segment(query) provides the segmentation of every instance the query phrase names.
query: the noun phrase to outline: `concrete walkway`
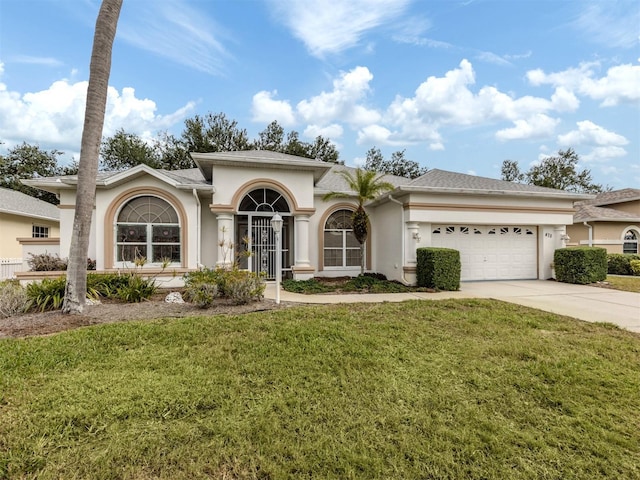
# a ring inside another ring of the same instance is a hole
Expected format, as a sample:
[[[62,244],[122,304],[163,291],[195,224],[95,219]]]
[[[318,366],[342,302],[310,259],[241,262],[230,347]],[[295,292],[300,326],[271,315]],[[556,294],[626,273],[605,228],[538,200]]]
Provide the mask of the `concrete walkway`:
[[[373,294],[308,295],[291,293],[281,290],[281,301],[314,304],[352,303],[363,302],[396,302],[415,299],[432,300],[455,298],[491,298],[522,305],[591,322],[606,322],[615,324],[625,329],[640,333],[640,294],[590,286],[567,284],[558,282],[541,280],[515,281],[463,282],[458,292]],[[275,283],[268,283],[265,295],[267,299],[275,299]]]

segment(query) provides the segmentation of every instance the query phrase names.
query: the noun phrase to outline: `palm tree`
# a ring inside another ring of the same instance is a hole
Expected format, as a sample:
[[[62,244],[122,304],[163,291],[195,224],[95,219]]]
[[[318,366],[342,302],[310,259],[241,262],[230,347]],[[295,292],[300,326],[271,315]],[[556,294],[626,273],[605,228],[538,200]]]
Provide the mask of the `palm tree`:
[[[87,261],[92,212],[95,201],[96,179],[99,160],[99,152],[103,130],[108,86],[111,67],[112,48],[120,12],[123,0],[103,0],[96,22],[91,59],[79,164],[75,211],[63,308],[63,313],[82,313],[86,296]]]
[[[365,268],[364,246],[368,236],[369,218],[364,208],[364,202],[375,199],[378,195],[396,188],[390,183],[383,180],[383,175],[373,171],[365,170],[358,168],[353,175],[348,169],[336,172],[343,177],[351,191],[354,192],[358,202],[358,206],[352,216],[353,232],[356,239],[360,243],[361,273],[363,275]],[[328,200],[334,198],[347,198],[353,196],[353,193],[343,192],[330,192],[324,195],[323,200]]]

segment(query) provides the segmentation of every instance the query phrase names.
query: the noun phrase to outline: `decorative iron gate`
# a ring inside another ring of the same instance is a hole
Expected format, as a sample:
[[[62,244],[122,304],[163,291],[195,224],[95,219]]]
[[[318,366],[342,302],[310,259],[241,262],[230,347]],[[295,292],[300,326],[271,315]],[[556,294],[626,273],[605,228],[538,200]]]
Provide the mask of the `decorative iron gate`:
[[[255,216],[251,215],[249,218],[251,225],[250,247],[251,255],[249,258],[249,270],[256,272],[262,272],[267,280],[274,280],[276,275],[276,237],[270,222],[272,216]],[[288,233],[287,222],[285,222],[281,234],[281,264],[284,270],[290,268],[288,252]]]

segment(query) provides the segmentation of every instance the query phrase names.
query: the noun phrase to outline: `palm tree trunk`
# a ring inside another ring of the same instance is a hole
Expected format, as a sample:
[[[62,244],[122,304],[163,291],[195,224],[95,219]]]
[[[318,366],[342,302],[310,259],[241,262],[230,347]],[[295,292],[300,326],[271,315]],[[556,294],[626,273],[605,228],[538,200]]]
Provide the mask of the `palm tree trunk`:
[[[122,4],[122,0],[103,0],[96,22],[90,69],[80,155],[74,220],[69,257],[65,296],[62,312],[67,313],[81,313],[84,307],[86,295],[87,263],[88,249],[92,215],[95,200],[96,178],[98,169],[99,153],[105,114],[108,85],[111,67],[112,48]]]

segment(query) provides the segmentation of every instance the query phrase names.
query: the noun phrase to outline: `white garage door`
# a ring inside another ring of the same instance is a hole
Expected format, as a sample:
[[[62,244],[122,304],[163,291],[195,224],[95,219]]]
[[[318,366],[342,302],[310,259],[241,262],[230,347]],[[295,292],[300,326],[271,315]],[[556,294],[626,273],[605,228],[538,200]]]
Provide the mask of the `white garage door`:
[[[450,248],[460,251],[461,261],[461,280],[495,280],[518,279],[537,279],[537,228],[530,226],[485,226],[463,225],[433,225],[432,230],[432,246]]]

